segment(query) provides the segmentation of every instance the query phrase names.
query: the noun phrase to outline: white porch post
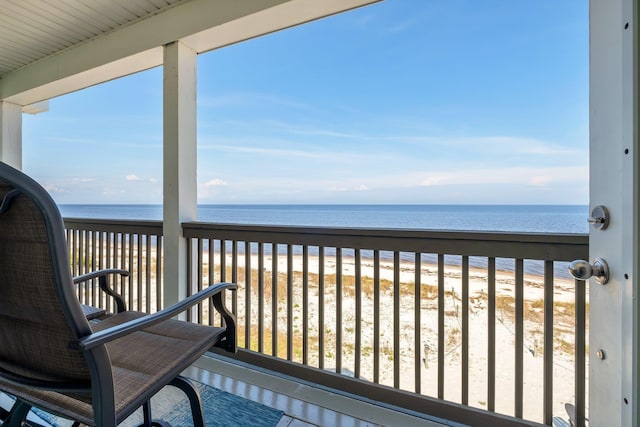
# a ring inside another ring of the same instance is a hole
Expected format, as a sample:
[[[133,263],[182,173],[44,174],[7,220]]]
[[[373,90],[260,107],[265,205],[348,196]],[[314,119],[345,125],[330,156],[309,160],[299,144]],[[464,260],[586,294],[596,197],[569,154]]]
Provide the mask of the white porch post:
[[[18,169],[22,169],[22,106],[4,101],[0,101],[0,160]]]
[[[639,162],[638,123],[638,0],[590,0],[590,208],[599,205],[607,206],[612,221],[607,229],[601,230],[592,227],[590,231],[590,259],[602,258],[609,264],[611,280],[605,285],[590,281],[589,334],[589,426],[638,426],[638,382],[638,312],[639,308],[638,285],[640,278]]]
[[[165,307],[175,303],[186,296],[187,286],[187,242],[182,233],[181,222],[195,220],[197,216],[196,149],[196,52],[178,40],[165,46],[164,53],[163,160],[163,184],[164,282],[163,302]]]

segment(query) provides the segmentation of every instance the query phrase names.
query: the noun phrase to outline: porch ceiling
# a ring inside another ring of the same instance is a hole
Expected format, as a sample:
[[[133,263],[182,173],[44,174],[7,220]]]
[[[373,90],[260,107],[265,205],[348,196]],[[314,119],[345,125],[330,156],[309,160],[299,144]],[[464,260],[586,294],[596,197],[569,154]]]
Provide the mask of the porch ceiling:
[[[180,40],[198,53],[210,50],[374,2],[379,0],[249,0],[238,1],[218,0],[61,0],[54,2],[43,0],[1,1],[0,12],[0,100],[26,105],[162,64],[162,45]]]
[[[32,63],[84,42],[160,13],[180,3],[184,3],[189,0],[110,0],[80,1],[72,0],[51,2],[43,0],[24,0],[20,1],[4,1],[0,10],[0,77]]]

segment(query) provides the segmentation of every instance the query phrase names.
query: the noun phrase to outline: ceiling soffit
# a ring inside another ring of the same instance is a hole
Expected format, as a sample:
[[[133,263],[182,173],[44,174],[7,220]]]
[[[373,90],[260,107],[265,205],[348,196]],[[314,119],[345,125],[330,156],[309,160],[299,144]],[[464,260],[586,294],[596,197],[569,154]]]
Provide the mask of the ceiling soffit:
[[[58,2],[45,2],[63,5],[74,5],[73,16],[79,28],[75,31],[60,29],[60,25],[42,26],[40,32],[56,34],[51,42],[30,40],[32,46],[24,58],[18,60],[0,48],[0,73],[12,65],[1,65],[12,61],[18,68],[0,76],[0,99],[22,105],[27,105],[162,64],[162,46],[179,39],[198,53],[207,51],[378,1],[374,0],[248,0],[241,1],[215,0],[103,0],[91,2],[66,0]],[[3,19],[7,19],[8,13],[4,11],[4,5],[11,2],[4,2],[0,13],[0,45],[10,39],[27,43],[27,36],[8,37]],[[114,4],[112,13],[117,19],[106,16],[96,17],[96,11],[80,4]],[[20,12],[43,5],[45,0],[24,0]],[[19,21],[10,21],[16,31]],[[72,18],[68,15],[62,22],[71,22]],[[88,23],[77,23],[86,18]],[[16,17],[18,11],[11,9]],[[82,9],[82,14],[75,9]]]

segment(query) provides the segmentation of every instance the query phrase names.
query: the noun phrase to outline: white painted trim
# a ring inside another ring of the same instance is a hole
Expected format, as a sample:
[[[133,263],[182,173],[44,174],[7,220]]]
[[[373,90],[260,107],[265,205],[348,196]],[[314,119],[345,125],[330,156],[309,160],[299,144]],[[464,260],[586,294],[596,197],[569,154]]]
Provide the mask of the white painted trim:
[[[26,105],[22,107],[22,112],[25,113],[29,114],[34,115],[49,111],[49,102],[50,101],[47,100],[39,102],[32,104]]]
[[[622,298],[622,375],[621,393],[623,401],[621,405],[622,425],[638,425],[638,381],[637,377],[638,337],[637,311],[638,307],[637,293],[639,265],[638,229],[638,193],[640,186],[637,179],[638,175],[638,128],[637,111],[638,82],[637,69],[638,52],[637,31],[638,19],[634,6],[638,1],[623,0],[620,27],[622,41],[622,150],[629,153],[622,155],[622,172],[623,176],[622,191],[622,212],[623,216],[622,251]]]
[[[0,79],[0,99],[4,98],[8,101],[22,105],[28,105],[69,93],[157,66],[162,65],[163,50],[161,46],[151,49],[86,70],[79,70],[66,76],[60,76],[57,72],[57,64],[52,61],[38,63],[38,70],[25,70],[25,74],[17,72]],[[48,78],[38,78],[36,74],[46,75]]]
[[[199,53],[205,52],[252,38],[284,29],[377,2],[382,0],[297,0],[286,2],[264,10],[259,13],[248,15],[238,20],[228,22],[208,29],[183,38],[183,41],[190,45]]]
[[[18,169],[22,169],[22,106],[7,102],[0,101],[0,160]]]
[[[590,230],[590,256],[592,260],[600,256],[608,262],[612,274],[609,283],[603,286],[592,280],[590,284],[590,314],[589,422],[590,426],[637,425],[638,380],[637,359],[638,340],[637,309],[637,288],[639,267],[638,231],[638,186],[637,97],[637,31],[637,18],[634,14],[634,0],[590,0],[590,206],[605,205],[611,213],[611,224],[605,231]],[[606,357],[602,361],[596,354],[601,349]]]
[[[163,132],[164,136],[163,151],[163,199],[164,271],[163,302],[165,307],[173,304],[185,298],[187,294],[187,241],[183,236],[181,224],[186,221],[197,220],[196,127],[196,52],[181,42],[176,42],[165,46],[164,63]]]

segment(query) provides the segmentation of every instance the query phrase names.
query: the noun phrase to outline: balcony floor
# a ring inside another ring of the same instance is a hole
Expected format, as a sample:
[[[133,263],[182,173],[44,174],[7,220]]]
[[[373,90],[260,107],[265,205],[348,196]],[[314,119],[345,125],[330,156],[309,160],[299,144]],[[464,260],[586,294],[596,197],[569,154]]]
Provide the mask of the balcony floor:
[[[203,357],[183,373],[188,377],[225,391],[283,411],[285,415],[277,427],[330,426],[359,427],[370,426],[431,426],[436,427],[458,425],[446,422],[440,423],[401,412],[390,407],[384,407],[340,394],[308,384],[302,384],[295,379],[214,355]]]
[[[209,354],[201,358],[182,374],[205,384],[282,411],[284,415],[276,427],[340,426],[344,427],[387,426],[424,427],[459,426],[459,424],[448,422],[440,423],[401,412],[391,407],[384,407],[310,384],[304,384],[293,378],[231,360],[217,355]],[[9,409],[12,403],[6,395],[0,392],[0,406]],[[42,425],[50,425],[32,413],[28,419]]]

